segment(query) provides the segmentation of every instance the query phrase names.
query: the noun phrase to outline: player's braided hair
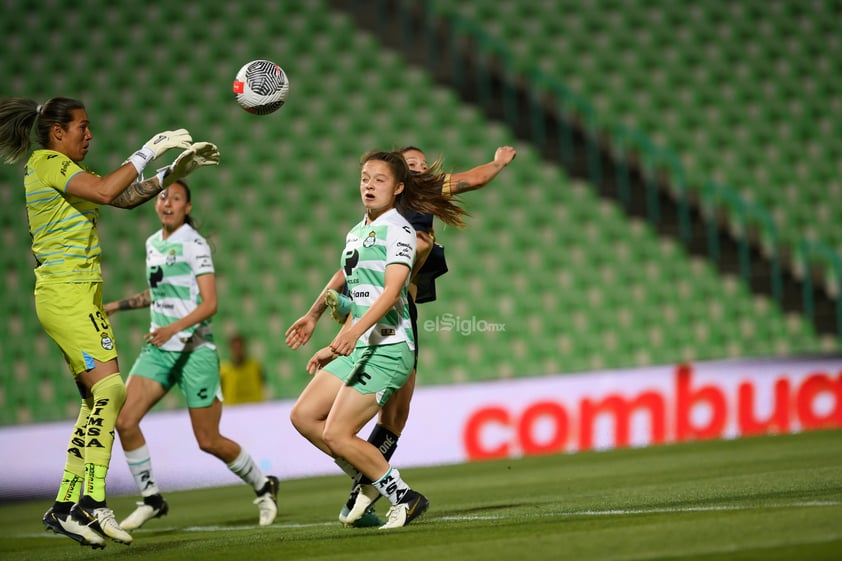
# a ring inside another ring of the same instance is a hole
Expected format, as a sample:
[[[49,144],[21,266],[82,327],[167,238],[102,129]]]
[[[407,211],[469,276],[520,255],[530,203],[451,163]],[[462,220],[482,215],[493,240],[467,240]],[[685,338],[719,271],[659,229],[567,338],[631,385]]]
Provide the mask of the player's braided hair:
[[[401,152],[389,151],[372,151],[363,156],[361,164],[372,160],[383,161],[389,166],[398,182],[404,184],[404,190],[397,198],[396,207],[402,214],[409,210],[435,215],[445,223],[458,227],[464,227],[463,216],[467,215],[466,211],[456,204],[458,200],[451,196],[445,195],[442,191],[442,187],[446,174],[441,171],[437,161],[425,172],[416,174],[411,172]]]

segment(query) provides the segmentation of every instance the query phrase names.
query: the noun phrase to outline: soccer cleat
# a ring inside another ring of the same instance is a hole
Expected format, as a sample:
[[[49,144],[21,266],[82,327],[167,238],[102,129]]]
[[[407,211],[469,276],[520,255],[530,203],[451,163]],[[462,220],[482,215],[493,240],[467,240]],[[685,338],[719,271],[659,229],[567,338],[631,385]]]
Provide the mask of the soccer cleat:
[[[325,296],[325,304],[331,311],[331,317],[336,321],[340,323],[344,323],[346,318],[351,312],[351,301],[347,296],[343,295],[332,289],[329,288]]]
[[[352,525],[366,514],[366,513],[372,505],[381,495],[377,489],[371,484],[357,484],[352,491],[346,506],[349,510],[343,518],[344,508],[339,518],[342,523],[347,526]]]
[[[88,527],[80,524],[70,517],[68,513],[57,512],[52,506],[44,515],[42,520],[47,530],[67,536],[76,541],[82,546],[89,546],[95,549],[102,549],[106,546],[103,537]]]
[[[70,517],[77,522],[105,537],[109,537],[113,542],[129,545],[133,540],[132,536],[122,528],[120,527],[115,518],[112,510],[106,507],[88,507],[84,506],[81,500],[71,508]]]
[[[253,502],[258,505],[259,513],[259,526],[268,526],[275,520],[278,511],[277,504],[277,497],[279,482],[278,477],[270,475],[266,484],[257,492],[258,496]]]
[[[429,500],[421,494],[414,491],[410,490],[401,502],[391,507],[387,514],[388,521],[383,525],[379,529],[389,529],[403,527],[407,525],[413,520],[424,514],[429,507]]]
[[[373,505],[368,508],[363,516],[351,523],[343,523],[343,526],[348,527],[360,528],[375,527],[381,527],[385,522],[384,520],[380,519],[374,511]],[[342,508],[339,516],[340,520],[346,519],[350,510],[347,505]]]
[[[144,498],[142,502],[137,502],[137,507],[130,515],[120,522],[120,526],[125,530],[130,531],[139,528],[148,521],[154,518],[158,518],[167,514],[169,509],[168,504],[159,493]]]
[[[339,520],[344,524],[348,515],[350,511],[353,507],[360,492],[361,487],[356,481],[352,488],[347,499],[346,503],[340,511]]]

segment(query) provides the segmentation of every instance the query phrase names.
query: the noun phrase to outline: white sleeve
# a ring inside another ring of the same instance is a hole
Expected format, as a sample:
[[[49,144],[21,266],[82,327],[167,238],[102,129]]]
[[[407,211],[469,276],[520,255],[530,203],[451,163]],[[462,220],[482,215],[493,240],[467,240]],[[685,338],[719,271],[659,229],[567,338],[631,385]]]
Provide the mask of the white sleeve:
[[[414,262],[417,241],[415,232],[408,224],[396,224],[389,228],[389,233],[387,241],[387,247],[386,264],[399,263],[405,264],[411,269]]]
[[[198,236],[184,244],[185,258],[190,265],[191,269],[196,277],[206,274],[212,274],[215,272],[210,248],[205,239],[200,236]]]

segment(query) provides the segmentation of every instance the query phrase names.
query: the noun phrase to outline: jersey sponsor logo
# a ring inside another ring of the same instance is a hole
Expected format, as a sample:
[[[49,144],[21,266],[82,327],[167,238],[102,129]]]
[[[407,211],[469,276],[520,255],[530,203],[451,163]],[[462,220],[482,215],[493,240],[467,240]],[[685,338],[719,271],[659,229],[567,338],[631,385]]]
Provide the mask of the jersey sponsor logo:
[[[396,245],[398,249],[396,256],[406,258],[408,259],[412,257],[413,248],[410,244],[403,242],[397,242]]]
[[[351,292],[352,298],[366,298],[370,296],[370,292],[368,291],[359,290],[355,290]]]
[[[381,336],[386,337],[390,336],[394,336],[396,334],[396,330],[393,328],[381,328],[380,331]]]
[[[101,346],[106,350],[110,351],[114,349],[114,342],[112,338],[106,333],[101,333]]]
[[[157,288],[158,284],[162,281],[164,276],[163,271],[160,266],[153,266],[150,270],[149,280],[149,284],[152,289]]]
[[[355,249],[351,251],[346,251],[344,255],[344,259],[343,268],[346,276],[350,276],[355,268],[359,261],[359,252]]]
[[[371,231],[365,239],[362,244],[364,248],[369,248],[375,245],[376,243],[376,236],[374,231]]]

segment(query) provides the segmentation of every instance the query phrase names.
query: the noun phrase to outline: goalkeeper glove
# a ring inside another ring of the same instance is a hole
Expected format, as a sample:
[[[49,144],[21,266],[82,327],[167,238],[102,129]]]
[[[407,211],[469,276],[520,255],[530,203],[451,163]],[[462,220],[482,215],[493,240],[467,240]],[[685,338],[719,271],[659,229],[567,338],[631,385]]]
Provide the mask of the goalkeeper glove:
[[[160,157],[163,153],[172,148],[189,148],[192,141],[190,134],[186,129],[180,129],[173,131],[164,131],[157,134],[144,144],[142,148],[130,156],[124,163],[131,162],[137,170],[138,175],[141,175],[144,169],[149,162]]]
[[[176,158],[171,165],[159,169],[156,176],[162,188],[165,188],[181,179],[185,177],[200,167],[219,164],[220,153],[216,145],[208,142],[199,142],[193,144]]]

